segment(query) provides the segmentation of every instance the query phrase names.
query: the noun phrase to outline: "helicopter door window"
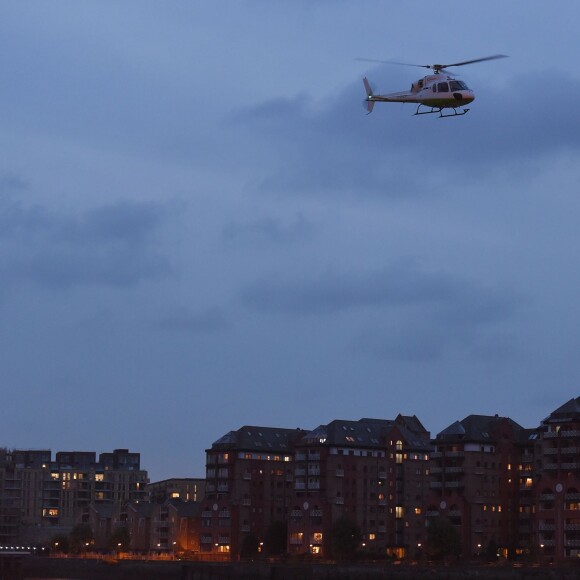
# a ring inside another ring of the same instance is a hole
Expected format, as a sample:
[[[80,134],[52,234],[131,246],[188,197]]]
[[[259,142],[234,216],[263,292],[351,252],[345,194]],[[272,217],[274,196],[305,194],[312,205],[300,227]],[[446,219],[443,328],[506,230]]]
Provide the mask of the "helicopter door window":
[[[432,84],[432,90],[433,92],[437,92],[437,88],[435,83],[433,86]]]
[[[449,87],[447,82],[441,82],[443,83],[438,83],[438,87],[437,91],[440,92],[449,92]]]

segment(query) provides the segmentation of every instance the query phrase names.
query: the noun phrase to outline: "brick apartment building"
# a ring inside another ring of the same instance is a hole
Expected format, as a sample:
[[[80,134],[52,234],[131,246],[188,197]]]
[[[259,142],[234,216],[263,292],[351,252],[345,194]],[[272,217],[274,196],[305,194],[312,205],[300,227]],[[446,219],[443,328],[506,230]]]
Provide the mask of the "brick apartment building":
[[[533,481],[534,535],[534,542],[541,558],[556,561],[580,558],[580,397],[569,401],[551,413],[541,424],[534,439],[534,463],[530,473]]]
[[[427,463],[430,447],[429,434],[415,417],[404,417],[400,415],[394,420],[362,419],[358,421],[336,420],[320,426],[306,435],[297,443],[294,467],[294,493],[288,520],[289,553],[310,553],[328,557],[332,553],[330,540],[334,523],[341,518],[347,518],[361,530],[363,550],[370,554],[390,553],[404,556],[415,542],[421,543],[424,527],[421,505],[427,482]]]
[[[120,448],[110,453],[101,453],[97,462],[95,452],[58,452],[53,462],[50,450],[35,450],[31,451],[0,449],[0,545],[20,543],[45,543],[55,535],[69,532],[75,524],[80,522],[90,506],[115,505],[144,499],[148,473],[140,469],[140,455]]]
[[[430,492],[425,500],[427,518],[446,517],[460,532],[463,556],[471,556],[483,552],[491,544],[495,544],[503,554],[519,545],[519,499],[520,477],[518,469],[520,462],[520,436],[525,430],[511,419],[497,416],[470,415],[461,421],[456,421],[437,435],[434,441],[435,449],[431,454],[430,471]]]
[[[202,528],[200,551],[205,554],[240,555],[247,545],[257,541],[262,543],[271,524],[278,521],[285,521],[287,510],[292,497],[294,449],[296,443],[306,432],[301,430],[250,426],[244,426],[236,431],[232,431],[217,440],[206,452],[206,496],[202,504]]]

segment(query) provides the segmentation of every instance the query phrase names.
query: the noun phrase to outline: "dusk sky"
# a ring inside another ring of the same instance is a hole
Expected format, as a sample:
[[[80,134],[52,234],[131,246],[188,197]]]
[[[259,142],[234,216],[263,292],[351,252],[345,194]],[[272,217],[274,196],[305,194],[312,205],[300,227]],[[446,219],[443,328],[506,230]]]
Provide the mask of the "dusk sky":
[[[245,425],[311,429],[335,419],[394,418],[398,413],[416,415],[433,435],[467,414],[500,414],[532,428],[557,407],[580,394],[580,226],[580,56],[578,0],[507,2],[294,0],[290,2],[168,0],[4,0],[0,8],[0,446],[60,450],[137,450],[152,479],[204,476],[205,449],[225,433]],[[424,74],[424,69],[362,62],[357,57],[427,64],[463,61],[500,53],[511,57],[452,69],[477,95],[469,113],[461,118],[414,117],[414,105],[378,103],[371,116],[364,113],[364,75],[381,92],[403,91]]]

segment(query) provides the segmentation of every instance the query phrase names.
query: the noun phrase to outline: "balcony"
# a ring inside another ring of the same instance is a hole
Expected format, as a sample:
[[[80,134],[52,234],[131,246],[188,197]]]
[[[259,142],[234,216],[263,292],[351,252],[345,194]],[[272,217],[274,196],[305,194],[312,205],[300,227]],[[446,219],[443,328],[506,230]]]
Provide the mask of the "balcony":
[[[578,447],[566,447],[561,449],[561,453],[564,454],[577,454],[580,452],[580,448]]]
[[[320,470],[319,466],[309,466],[308,471],[308,475],[311,476],[319,476],[320,474]]]
[[[217,491],[220,492],[227,492],[228,490],[228,484],[226,483],[219,483],[217,487]]]
[[[433,467],[430,469],[430,473],[433,474],[438,474],[442,473],[443,469],[442,467]]]
[[[433,459],[437,459],[442,457],[443,455],[443,453],[441,452],[433,452],[430,454],[430,458]]]
[[[567,531],[580,531],[580,524],[565,524],[564,526],[564,530]]]
[[[306,469],[304,468],[296,468],[294,471],[294,473],[296,477],[305,476],[306,474]]]
[[[311,510],[310,515],[310,517],[322,517],[322,510]]]
[[[205,510],[207,511],[202,511],[201,516],[203,518],[211,518],[213,514],[211,510]]]
[[[558,465],[555,463],[548,463],[544,465],[544,469],[549,470],[556,470],[558,469]]]
[[[294,485],[294,489],[297,490],[305,490],[306,488],[306,484],[303,482],[295,482]]]
[[[304,453],[296,453],[295,456],[295,461],[305,461],[306,459],[306,454]]]
[[[308,458],[309,461],[319,461],[320,459],[320,453],[316,452],[314,453],[309,453]]]
[[[444,469],[445,473],[463,473],[464,469],[463,467],[445,467]]]
[[[555,496],[553,495],[555,494],[540,494],[539,496],[539,500],[542,501],[553,501]]]
[[[566,493],[565,495],[565,499],[568,500],[580,500],[580,493]]]
[[[336,469],[336,477],[344,477],[344,469]]]
[[[580,539],[574,539],[570,540],[566,540],[565,542],[565,546],[568,547],[576,547],[580,546]]]
[[[540,522],[538,528],[541,531],[554,531],[555,529],[555,524],[551,523]]]
[[[317,490],[321,489],[320,488],[320,482],[318,481],[314,481],[316,482],[309,482],[308,485],[308,489]]]
[[[294,518],[297,518],[302,517],[302,511],[300,510],[293,510],[290,512],[290,516]]]
[[[337,505],[343,505],[344,503],[344,498],[342,497],[336,497],[334,503]]]
[[[548,431],[550,432],[545,432],[543,435],[543,439],[546,439],[558,437],[558,432],[554,431]]]
[[[562,463],[561,466],[562,469],[576,469],[580,468],[580,463],[576,462],[573,462],[569,463]]]
[[[558,453],[558,448],[547,448],[543,450],[543,454],[546,455],[557,455]]]
[[[580,437],[580,431],[578,430],[561,430],[561,437]]]
[[[242,498],[241,503],[242,506],[251,506],[251,499],[249,498]]]

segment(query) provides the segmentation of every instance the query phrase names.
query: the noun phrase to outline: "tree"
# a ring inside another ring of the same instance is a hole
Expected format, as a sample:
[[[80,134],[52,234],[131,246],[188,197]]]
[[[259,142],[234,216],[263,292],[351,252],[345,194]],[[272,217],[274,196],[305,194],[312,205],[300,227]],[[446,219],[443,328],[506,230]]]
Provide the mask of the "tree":
[[[59,534],[52,537],[51,542],[51,546],[53,551],[57,553],[62,553],[67,554],[69,551],[69,537],[63,534]]]
[[[86,551],[87,547],[93,542],[93,533],[89,524],[85,523],[81,523],[74,526],[69,535],[69,540],[70,550],[73,554],[77,554],[83,551]]]
[[[259,539],[255,533],[251,532],[244,536],[241,546],[240,555],[243,558],[253,558],[257,557],[259,550]]]
[[[277,556],[286,552],[287,540],[287,528],[286,524],[280,521],[273,521],[270,525],[266,533],[265,542],[265,548],[269,556]]]
[[[431,559],[440,560],[461,554],[461,545],[459,533],[455,527],[448,519],[439,517],[431,519],[427,530],[427,545],[426,552]]]
[[[112,549],[119,551],[128,550],[131,542],[131,538],[129,530],[127,526],[123,525],[124,526],[117,527],[111,534],[109,538],[109,544]]]
[[[346,517],[341,517],[333,523],[331,534],[331,547],[332,555],[335,559],[342,560],[354,559],[358,548],[362,539],[360,528],[352,521]]]

